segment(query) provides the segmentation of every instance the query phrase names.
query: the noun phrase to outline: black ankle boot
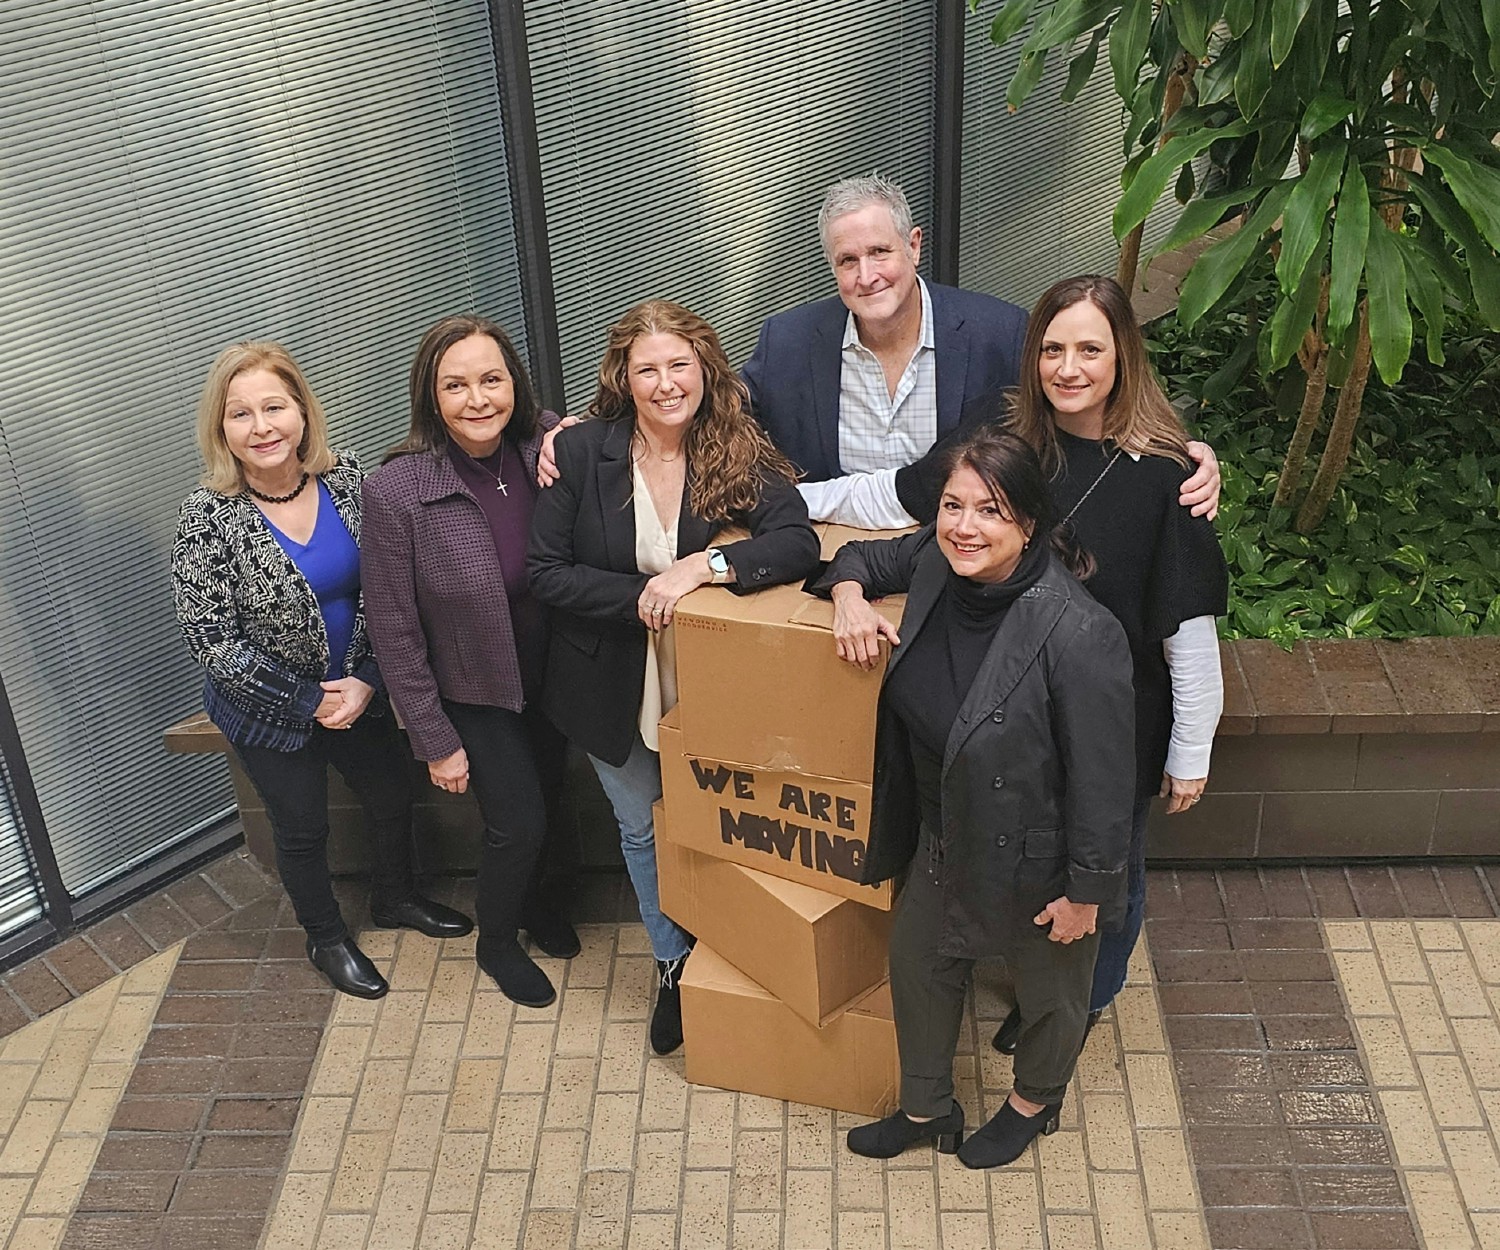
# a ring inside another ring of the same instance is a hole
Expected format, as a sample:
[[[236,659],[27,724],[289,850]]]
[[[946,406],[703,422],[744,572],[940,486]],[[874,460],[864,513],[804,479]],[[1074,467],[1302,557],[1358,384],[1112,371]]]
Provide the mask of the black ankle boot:
[[[502,993],[521,1006],[540,1008],[550,1005],[556,999],[556,992],[547,976],[522,949],[514,936],[498,939],[481,936],[476,945],[476,961],[481,969],[494,980]]]
[[[650,1040],[653,1051],[659,1055],[667,1055],[677,1050],[683,1044],[680,991],[680,978],[687,955],[668,961],[657,960],[658,983],[657,996],[650,1027]]]
[[[959,1150],[963,1137],[964,1115],[961,1107],[955,1100],[947,1115],[928,1121],[913,1121],[900,1110],[883,1119],[851,1129],[845,1138],[850,1151],[861,1156],[885,1159],[897,1156],[913,1145],[935,1139],[938,1153],[952,1154]]]
[[[306,943],[306,951],[313,966],[340,992],[366,999],[383,997],[388,991],[389,985],[370,960],[349,936],[335,943],[315,944],[310,936]]]
[[[1033,1116],[1026,1116],[1016,1110],[1007,1097],[998,1113],[958,1148],[958,1158],[967,1168],[978,1169],[1000,1166],[1015,1161],[1036,1136],[1051,1134],[1058,1128],[1061,1103],[1047,1106]]]
[[[576,929],[558,912],[538,906],[523,913],[520,927],[528,933],[531,940],[545,955],[554,958],[571,959],[580,953],[581,945]]]
[[[433,938],[461,937],[472,931],[473,923],[464,913],[414,893],[401,900],[378,902],[372,898],[370,909],[372,923],[383,929],[407,928]]]

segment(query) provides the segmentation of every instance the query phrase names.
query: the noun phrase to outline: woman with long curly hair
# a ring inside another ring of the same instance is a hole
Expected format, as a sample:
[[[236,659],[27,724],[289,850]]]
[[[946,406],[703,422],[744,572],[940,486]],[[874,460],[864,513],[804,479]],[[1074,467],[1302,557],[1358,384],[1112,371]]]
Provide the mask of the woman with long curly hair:
[[[712,327],[693,312],[669,301],[653,300],[635,306],[610,329],[589,420],[561,432],[554,447],[561,478],[537,500],[527,560],[534,595],[554,609],[543,700],[545,712],[590,758],[619,822],[624,856],[658,966],[658,995],[650,1032],[654,1051],[666,1055],[682,1043],[678,980],[692,939],[659,910],[651,807],[661,795],[656,723],[676,702],[672,617],[680,597],[710,582],[740,593],[804,578],[818,561],[818,543],[795,485],[795,470],[749,415],[747,390],[732,369]],[[713,547],[713,534],[731,526],[748,528],[750,538]]]

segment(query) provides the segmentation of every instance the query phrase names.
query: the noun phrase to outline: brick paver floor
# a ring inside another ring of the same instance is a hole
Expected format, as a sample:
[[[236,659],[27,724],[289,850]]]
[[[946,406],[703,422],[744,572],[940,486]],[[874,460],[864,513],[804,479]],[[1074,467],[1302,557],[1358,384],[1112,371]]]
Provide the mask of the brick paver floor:
[[[239,854],[6,977],[0,1035],[0,1245],[10,1248],[464,1247],[548,1248],[861,1247],[1284,1250],[1500,1249],[1500,927],[1492,868],[1426,865],[1154,871],[1146,939],[1125,994],[1089,1040],[1060,1130],[1009,1168],[982,1175],[923,1150],[882,1165],[848,1155],[841,1136],[856,1117],[686,1084],[680,1058],[649,1055],[650,955],[619,878],[588,881],[578,901],[585,952],[570,963],[548,962],[561,998],[545,1012],[516,1009],[474,971],[471,940],[440,944],[409,933],[370,932],[363,940],[394,986],[380,1003],[335,997],[310,970],[281,892]],[[998,978],[987,971],[978,985],[958,1063],[961,1097],[972,1124],[992,1112],[1008,1085],[1010,1064],[988,1046],[1003,1005]],[[438,883],[438,893],[459,902],[471,884]]]

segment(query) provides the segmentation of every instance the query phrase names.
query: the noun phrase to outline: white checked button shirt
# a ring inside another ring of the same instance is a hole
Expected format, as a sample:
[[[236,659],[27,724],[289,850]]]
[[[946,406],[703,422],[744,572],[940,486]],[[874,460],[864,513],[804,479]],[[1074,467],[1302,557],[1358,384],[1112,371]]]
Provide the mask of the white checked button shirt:
[[[931,299],[925,283],[918,279],[922,303],[922,319],[919,343],[892,396],[888,389],[884,370],[876,354],[861,344],[854,314],[848,314],[842,346],[838,432],[841,468],[845,474],[898,468],[917,461],[936,441],[937,431],[935,351]]]

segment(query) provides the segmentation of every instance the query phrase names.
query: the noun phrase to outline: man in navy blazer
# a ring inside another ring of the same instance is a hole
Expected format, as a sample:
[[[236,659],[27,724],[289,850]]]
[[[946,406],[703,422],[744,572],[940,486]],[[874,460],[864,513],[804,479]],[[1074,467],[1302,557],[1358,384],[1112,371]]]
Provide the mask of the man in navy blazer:
[[[964,406],[990,393],[1017,385],[1028,315],[1021,308],[988,295],[926,282],[918,274],[922,238],[900,186],[878,176],[846,178],[827,190],[819,216],[820,238],[838,285],[838,295],[796,307],[766,320],[753,354],[742,369],[756,415],[772,439],[803,472],[802,492],[813,520],[836,520],[877,529],[913,523],[898,500],[895,471],[920,460],[938,440],[958,427]],[[1184,484],[1182,500],[1196,511],[1215,511],[1219,473],[1212,452],[1194,443],[1192,451],[1205,465]]]

